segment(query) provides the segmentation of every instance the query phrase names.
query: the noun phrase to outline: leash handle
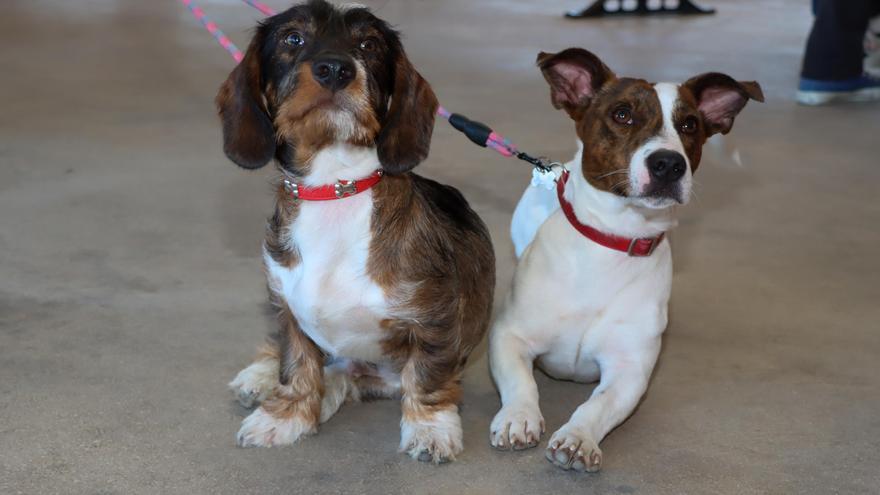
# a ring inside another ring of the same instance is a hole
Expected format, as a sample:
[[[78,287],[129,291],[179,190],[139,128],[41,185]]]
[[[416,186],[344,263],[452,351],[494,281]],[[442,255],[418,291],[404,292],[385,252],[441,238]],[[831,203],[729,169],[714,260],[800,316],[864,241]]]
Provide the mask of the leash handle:
[[[447,119],[452,126],[464,134],[470,140],[479,146],[491,148],[506,157],[514,157],[527,162],[544,172],[550,172],[555,163],[539,157],[537,158],[517,149],[510,141],[494,131],[487,125],[481,122],[470,119],[463,115],[456,113],[451,113],[442,107],[438,107],[438,115]]]
[[[481,122],[470,119],[463,115],[456,113],[452,113],[442,107],[438,107],[437,114],[448,120],[453,127],[463,133],[469,140],[482,147],[487,147],[494,150],[505,157],[512,157],[519,153],[509,140],[498,134],[487,125]]]

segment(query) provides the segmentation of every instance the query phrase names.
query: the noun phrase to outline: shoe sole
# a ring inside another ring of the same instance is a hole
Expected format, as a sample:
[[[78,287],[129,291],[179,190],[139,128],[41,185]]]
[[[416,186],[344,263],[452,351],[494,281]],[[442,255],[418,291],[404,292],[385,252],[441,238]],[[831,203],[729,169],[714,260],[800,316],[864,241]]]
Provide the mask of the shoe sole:
[[[880,100],[880,87],[874,88],[864,88],[859,90],[846,92],[808,91],[798,90],[796,96],[797,102],[803,105],[811,106],[815,106],[836,103],[862,103]]]

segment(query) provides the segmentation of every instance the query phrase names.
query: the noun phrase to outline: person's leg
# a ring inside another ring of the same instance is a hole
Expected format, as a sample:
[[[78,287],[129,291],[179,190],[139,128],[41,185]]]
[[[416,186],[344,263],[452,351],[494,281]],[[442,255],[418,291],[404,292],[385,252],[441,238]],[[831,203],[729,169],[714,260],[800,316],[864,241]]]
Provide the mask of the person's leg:
[[[865,45],[866,57],[864,61],[864,72],[869,75],[876,78],[880,78],[880,15],[871,18],[865,40]]]
[[[815,0],[816,16],[807,44],[797,97],[799,103],[813,105],[846,101],[865,101],[880,100],[880,80],[866,75],[864,69],[864,39],[870,18],[880,13],[880,0]]]
[[[862,76],[863,42],[869,20],[877,10],[876,0],[819,0],[816,18],[808,40],[803,64],[802,77],[819,80],[841,80]]]

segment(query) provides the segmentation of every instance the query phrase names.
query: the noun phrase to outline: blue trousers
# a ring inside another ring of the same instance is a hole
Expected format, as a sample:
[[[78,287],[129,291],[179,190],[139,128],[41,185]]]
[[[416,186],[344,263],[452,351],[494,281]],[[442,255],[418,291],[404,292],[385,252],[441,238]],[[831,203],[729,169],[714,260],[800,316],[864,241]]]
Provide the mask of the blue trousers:
[[[816,15],[806,48],[801,75],[806,78],[821,80],[840,80],[858,77],[863,73],[863,63],[864,55],[863,40],[870,18],[880,15],[880,0],[813,0],[814,11]]]

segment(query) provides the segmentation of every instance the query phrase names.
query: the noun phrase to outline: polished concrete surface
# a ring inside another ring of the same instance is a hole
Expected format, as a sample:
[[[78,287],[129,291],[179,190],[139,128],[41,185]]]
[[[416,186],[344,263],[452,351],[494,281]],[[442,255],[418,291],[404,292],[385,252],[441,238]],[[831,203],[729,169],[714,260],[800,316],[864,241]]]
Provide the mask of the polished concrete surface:
[[[605,467],[599,475],[559,471],[543,459],[543,448],[513,453],[491,451],[486,430],[499,402],[488,376],[484,347],[467,374],[463,414],[466,451],[456,463],[436,468],[397,455],[399,407],[390,401],[345,407],[318,435],[284,449],[238,449],[233,436],[245,412],[224,386],[247,361],[269,327],[259,253],[264,219],[270,210],[269,172],[247,173],[225,159],[211,98],[233,63],[176,1],[6,0],[0,10],[0,408],[0,493],[640,493],[644,494],[877,493],[880,489],[880,260],[880,204],[873,198],[880,176],[880,105],[803,108],[792,103],[799,61],[810,18],[803,0],[706,0],[720,10],[717,16],[572,22],[558,15],[584,2],[519,0],[369,1],[404,32],[409,53],[447,107],[491,123],[527,150],[565,160],[575,151],[572,125],[549,105],[548,91],[533,63],[536,52],[578,45],[593,49],[620,73],[676,82],[701,71],[718,70],[763,83],[768,102],[747,106],[729,139],[709,149],[698,173],[697,200],[681,211],[681,226],[672,234],[676,267],[670,323],[652,386],[636,414],[604,441]],[[491,227],[498,258],[500,298],[510,281],[513,258],[506,225],[528,176],[527,167],[471,145],[444,123],[438,123],[431,156],[419,172],[459,187]],[[589,393],[592,387],[540,378],[543,411],[552,432]],[[235,0],[204,0],[201,4],[241,46],[258,15]]]

